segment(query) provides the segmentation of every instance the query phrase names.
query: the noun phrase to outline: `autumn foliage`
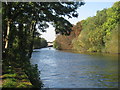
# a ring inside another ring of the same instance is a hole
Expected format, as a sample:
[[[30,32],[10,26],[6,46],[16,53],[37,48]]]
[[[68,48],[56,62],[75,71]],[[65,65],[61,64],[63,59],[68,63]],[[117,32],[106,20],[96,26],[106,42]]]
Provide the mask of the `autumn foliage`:
[[[72,49],[73,45],[72,46],[72,41],[75,37],[76,39],[80,33],[82,27],[81,26],[81,22],[79,22],[75,25],[73,25],[71,34],[69,36],[63,35],[58,35],[55,41],[54,42],[54,47],[58,49]]]
[[[120,0],[119,2],[115,2],[113,6],[111,8],[100,10],[102,11],[97,11],[96,15],[92,17],[88,17],[88,18],[77,23],[77,25],[73,26],[72,29],[74,31],[72,31],[70,36],[66,36],[58,35],[58,36],[55,41],[55,47],[57,47],[57,49],[71,49],[71,48],[78,51],[79,52],[96,52],[113,53],[120,53],[120,51],[118,49],[120,42],[118,40],[120,37],[119,32],[120,34],[120,28],[119,30],[120,22],[120,12],[119,14],[120,8]]]

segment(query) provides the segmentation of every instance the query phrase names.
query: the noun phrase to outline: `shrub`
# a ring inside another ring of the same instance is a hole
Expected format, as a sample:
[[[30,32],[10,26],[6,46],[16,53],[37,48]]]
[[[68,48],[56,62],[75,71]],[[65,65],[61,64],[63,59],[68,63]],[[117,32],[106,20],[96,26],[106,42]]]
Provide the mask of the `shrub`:
[[[40,80],[40,71],[38,71],[38,67],[36,63],[36,65],[26,64],[26,65],[24,69],[25,73],[27,74],[28,78],[32,84],[35,88],[41,88],[42,86],[42,82]]]

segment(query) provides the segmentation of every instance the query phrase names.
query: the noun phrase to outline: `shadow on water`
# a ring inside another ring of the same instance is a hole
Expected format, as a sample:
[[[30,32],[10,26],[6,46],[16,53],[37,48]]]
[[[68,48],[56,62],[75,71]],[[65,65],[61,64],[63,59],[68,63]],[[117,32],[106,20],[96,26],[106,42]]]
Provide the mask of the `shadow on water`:
[[[45,87],[50,88],[117,88],[118,84],[118,60],[117,55],[112,55],[96,53],[81,53],[83,54],[73,52],[63,51],[56,50],[53,48],[44,48],[42,49],[35,49],[32,55],[31,62],[33,64],[38,64],[38,67],[41,72],[41,78]]]

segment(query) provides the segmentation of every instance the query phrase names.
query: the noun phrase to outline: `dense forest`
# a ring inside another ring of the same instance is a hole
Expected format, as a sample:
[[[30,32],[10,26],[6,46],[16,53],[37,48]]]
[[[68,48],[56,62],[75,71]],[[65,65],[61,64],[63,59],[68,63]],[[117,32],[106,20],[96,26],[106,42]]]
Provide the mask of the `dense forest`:
[[[69,38],[67,41],[65,36],[58,35],[58,36],[55,41],[56,42],[59,44],[55,46],[57,47],[62,46],[68,42],[69,42],[71,43],[68,44],[72,45],[71,49],[74,49],[81,52],[98,52],[115,53],[120,53],[120,51],[118,49],[118,45],[120,45],[119,41],[118,43],[118,38],[120,38],[120,35],[117,33],[120,33],[119,27],[120,25],[120,1],[115,3],[114,4],[111,8],[100,10],[102,11],[97,11],[97,12],[96,16],[90,17],[89,17],[85,20],[83,20],[77,23],[78,24],[74,26],[77,28],[78,27],[83,27],[81,28],[83,29],[79,28],[78,31],[81,30],[80,35],[79,33],[78,38],[76,34],[76,38],[74,35],[74,40],[72,37],[71,42],[70,40]],[[63,41],[63,43],[59,43],[60,39],[64,40]],[[62,49],[67,49],[65,48],[59,48]],[[74,33],[74,30],[73,31]]]
[[[72,25],[70,22],[63,18],[65,16],[69,18],[76,17],[78,16],[77,9],[82,5],[84,5],[84,3],[80,1],[81,2],[61,2],[59,1],[54,3],[46,2],[2,2],[2,35],[3,39],[2,48],[2,76],[3,82],[2,87],[5,88],[40,88],[42,87],[42,83],[40,80],[40,73],[37,68],[37,65],[31,65],[30,60],[32,53],[34,48],[40,48],[44,46],[42,46],[38,47],[41,41],[42,43],[42,45],[46,45],[46,41],[44,39],[40,38],[38,38],[39,34],[38,31],[40,31],[45,32],[47,27],[49,27],[48,23],[51,23],[55,28],[55,32],[67,35],[69,35],[71,31],[71,27]]]

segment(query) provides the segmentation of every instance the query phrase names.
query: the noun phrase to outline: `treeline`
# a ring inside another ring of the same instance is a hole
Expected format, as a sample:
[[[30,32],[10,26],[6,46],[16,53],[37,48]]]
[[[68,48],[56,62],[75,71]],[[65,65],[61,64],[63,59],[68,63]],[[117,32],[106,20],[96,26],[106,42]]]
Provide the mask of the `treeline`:
[[[46,45],[48,45],[46,40],[43,38],[38,37],[34,38],[33,50],[34,49],[38,49],[43,48],[48,46]]]
[[[55,42],[54,40],[54,44],[53,47],[60,50],[63,49],[72,49],[73,46],[72,41],[73,39],[77,38],[80,33],[81,29],[81,22],[79,22],[75,25],[73,25],[71,33],[69,36],[64,35],[60,35],[60,34],[57,36]]]
[[[5,88],[29,88],[33,87],[37,88],[41,88],[42,84],[41,80],[40,82],[39,72],[37,68],[37,65],[31,65],[30,60],[32,54],[33,48],[39,48],[39,46],[40,45],[46,45],[46,41],[43,39],[38,38],[39,35],[38,32],[39,31],[45,32],[45,29],[49,27],[48,23],[50,23],[55,27],[55,31],[56,33],[67,34],[65,35],[70,34],[72,25],[70,22],[63,18],[63,16],[67,16],[69,18],[76,17],[78,16],[77,9],[77,8],[84,4],[83,2],[61,2],[59,1],[54,3],[46,2],[2,2],[2,35],[3,39],[2,48],[2,75],[3,83],[2,87]],[[40,47],[44,47],[42,46],[40,46]],[[42,44],[39,43],[41,42]]]
[[[80,24],[79,22],[79,26],[82,26],[82,28],[81,32],[77,38],[72,39],[71,44],[74,46],[71,48],[79,51],[82,52],[98,52],[115,53],[120,53],[120,50],[119,52],[118,48],[120,44],[118,41],[118,38],[120,38],[120,35],[117,33],[120,33],[119,27],[120,25],[120,1],[115,3],[114,4],[111,8],[100,10],[102,11],[97,11],[97,12],[96,16],[90,17],[89,16],[86,20],[82,20]],[[58,40],[58,36],[56,40],[57,42]],[[64,41],[64,38],[63,39]],[[62,44],[61,45],[62,47]]]

